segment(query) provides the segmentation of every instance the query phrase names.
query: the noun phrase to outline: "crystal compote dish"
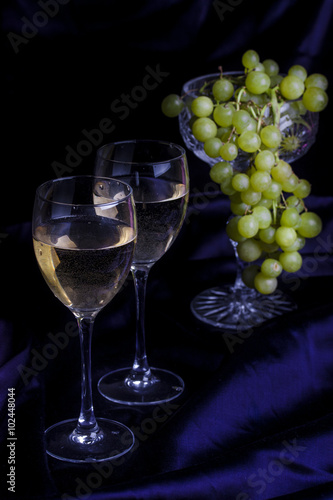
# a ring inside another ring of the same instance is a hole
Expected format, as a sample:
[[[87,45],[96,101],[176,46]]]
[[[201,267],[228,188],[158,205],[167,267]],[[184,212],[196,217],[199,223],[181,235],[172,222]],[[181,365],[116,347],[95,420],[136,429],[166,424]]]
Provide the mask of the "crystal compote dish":
[[[267,320],[293,310],[297,307],[290,297],[278,289],[271,294],[263,295],[254,289],[246,286],[242,279],[242,273],[246,263],[239,258],[237,250],[237,243],[230,239],[235,252],[237,272],[234,284],[213,287],[200,293],[192,300],[191,309],[197,319],[215,328],[234,331],[241,331],[260,324]],[[319,113],[308,111],[301,106],[301,101],[285,101],[279,108],[279,128],[282,138],[278,151],[279,159],[291,163],[306,154],[315,141],[318,128]],[[218,162],[223,161],[221,157],[212,157],[207,155],[204,149],[204,143],[196,139],[192,132],[193,114],[191,110],[191,102],[200,95],[211,95],[213,83],[221,76],[217,72],[195,78],[183,84],[182,94],[185,105],[179,116],[179,128],[186,147],[211,167]],[[250,167],[252,155],[239,149],[239,153],[236,159],[229,161],[235,171],[244,172]],[[244,85],[244,72],[222,73],[228,76],[236,89]],[[270,123],[269,108],[263,115],[266,123]]]

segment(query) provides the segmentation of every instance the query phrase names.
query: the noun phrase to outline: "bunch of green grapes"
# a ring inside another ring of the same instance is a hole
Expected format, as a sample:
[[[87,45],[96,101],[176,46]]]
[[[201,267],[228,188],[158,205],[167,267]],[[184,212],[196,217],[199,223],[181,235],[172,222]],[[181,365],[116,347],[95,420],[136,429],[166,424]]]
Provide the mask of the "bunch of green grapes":
[[[279,126],[281,106],[289,100],[297,113],[302,114],[307,111],[316,112],[322,111],[328,104],[327,88],[328,84],[326,77],[317,73],[309,75],[303,66],[293,65],[286,76],[279,75],[279,65],[271,59],[260,62],[258,53],[250,49],[243,54],[242,61],[244,73],[237,77],[221,74],[219,78],[200,89],[199,96],[190,101],[192,117],[190,123],[193,136],[202,143],[207,155],[218,160],[210,169],[210,178],[220,185],[221,191],[229,197],[233,216],[227,225],[227,235],[237,243],[238,257],[248,263],[243,272],[243,282],[263,294],[273,293],[278,285],[277,277],[283,272],[296,272],[302,267],[302,257],[300,251],[305,245],[306,239],[316,237],[322,231],[322,221],[318,215],[307,210],[304,199],[311,193],[311,184],[305,179],[300,179],[294,172],[290,164],[279,157],[279,148],[283,139]],[[169,117],[178,116],[185,106],[184,98],[172,93],[162,101],[162,112]],[[250,159],[247,170],[237,170],[236,158],[241,153],[246,153]]]
[[[311,184],[305,179],[299,179],[293,172],[290,164],[282,160],[276,161],[275,155],[269,150],[262,150],[255,155],[254,163],[244,173],[235,171],[230,163],[222,161],[217,163],[211,168],[210,173],[211,179],[220,184],[222,192],[229,196],[232,216],[227,225],[226,231],[230,239],[237,242],[237,250],[239,258],[250,264],[244,269],[242,277],[244,282],[248,287],[257,289],[261,294],[269,294],[274,292],[278,284],[277,278],[284,271],[291,273],[297,272],[302,266],[302,256],[300,251],[304,246],[307,238],[312,238],[318,236],[322,229],[322,221],[316,213],[307,211],[304,200],[311,193]],[[258,260],[262,261],[261,265],[257,264]]]

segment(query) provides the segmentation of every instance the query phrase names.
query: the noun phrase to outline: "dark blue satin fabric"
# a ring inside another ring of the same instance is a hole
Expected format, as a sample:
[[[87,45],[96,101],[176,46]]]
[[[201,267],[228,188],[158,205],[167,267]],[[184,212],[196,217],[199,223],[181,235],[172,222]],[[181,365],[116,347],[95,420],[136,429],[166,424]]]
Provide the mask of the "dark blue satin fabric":
[[[1,323],[3,365],[0,370],[2,411],[1,439],[4,444],[7,436],[5,407],[7,387],[15,387],[17,396],[18,468],[20,498],[86,498],[107,499],[184,498],[269,499],[304,491],[304,498],[330,498],[333,462],[333,376],[332,295],[329,288],[332,274],[332,255],[322,259],[313,275],[301,278],[299,286],[292,294],[298,304],[298,310],[242,333],[230,334],[210,330],[193,319],[188,306],[197,288],[200,292],[210,281],[220,285],[233,275],[234,263],[232,257],[189,260],[184,246],[193,237],[191,224],[185,225],[177,243],[151,273],[147,305],[148,352],[153,364],[176,370],[186,380],[186,391],[180,398],[167,404],[145,409],[126,408],[106,402],[96,391],[97,379],[109,369],[125,366],[131,362],[134,346],[133,289],[131,280],[111,306],[103,311],[97,320],[93,350],[93,373],[96,414],[121,420],[131,427],[137,439],[134,450],[118,461],[97,466],[73,466],[46,457],[43,436],[44,428],[60,419],[77,416],[79,405],[79,357],[77,340],[74,336],[69,345],[35,375],[24,380],[17,371],[19,366],[36,367],[36,356],[50,340],[49,333],[61,332],[73,320],[57,303],[39,276],[27,238],[29,224],[24,224],[21,236],[17,226],[8,237],[13,240],[1,249],[18,258],[20,252],[14,250],[16,239],[26,250],[20,266],[30,265],[19,296],[24,300],[33,279],[38,302],[33,299],[22,304],[22,313],[14,319],[15,309],[10,300],[17,284],[10,283],[3,313],[5,318],[13,314],[13,320],[4,319]],[[324,218],[323,241],[330,241],[332,198],[308,200]],[[197,214],[198,222],[204,223],[214,204],[223,214],[224,198],[212,199],[208,210]],[[181,291],[170,274],[170,270],[186,279]],[[6,470],[6,450],[2,450],[2,470],[3,478]],[[29,477],[36,475],[39,481],[29,482]],[[28,335],[35,328],[34,340]],[[225,238],[217,233],[215,239]],[[32,320],[35,313],[40,320]]]
[[[304,10],[304,2],[272,2],[264,6],[259,2],[147,1],[137,5],[115,2],[72,1],[60,5],[59,13],[14,54],[7,36],[9,32],[21,34],[23,18],[32,19],[37,5],[27,1],[4,3],[2,26],[6,49],[5,56],[6,102],[3,109],[7,128],[4,144],[6,159],[1,178],[0,272],[3,292],[0,307],[0,498],[20,500],[70,499],[113,500],[261,500],[270,499],[333,500],[333,242],[333,196],[327,175],[330,170],[330,111],[322,113],[317,140],[306,156],[292,164],[296,174],[311,181],[313,191],[305,204],[323,218],[323,232],[303,248],[304,267],[296,274],[280,278],[280,286],[297,304],[297,310],[237,334],[214,330],[196,320],[190,310],[191,300],[204,289],[234,282],[236,266],[232,247],[224,230],[229,214],[229,201],[209,178],[209,168],[188,151],[191,185],[191,196],[186,220],[177,240],[165,256],[152,268],[148,282],[146,316],[148,358],[152,365],[176,371],[185,381],[186,390],[177,400],[154,407],[134,408],[109,403],[97,393],[97,381],[108,371],[130,365],[134,358],[135,332],[135,302],[132,278],[96,319],[92,355],[95,415],[121,421],[131,428],[137,440],[132,451],[117,461],[81,466],[54,460],[45,454],[44,429],[57,421],[78,416],[80,401],[79,344],[73,315],[50,293],[38,270],[32,248],[30,214],[37,184],[56,175],[51,163],[65,163],[66,152],[83,138],[82,131],[95,129],[102,118],[112,118],[116,130],[103,136],[103,142],[134,137],[153,137],[183,144],[176,122],[161,116],[160,101],[167,93],[180,92],[184,80],[215,70],[222,63],[225,70],[239,69],[240,54],[248,48],[262,49],[262,58],[277,58],[283,70],[291,64],[306,64],[310,72],[323,72],[331,80],[331,1],[321,1]],[[169,74],[123,119],[111,114],[110,104],[143,82],[147,66]],[[16,388],[16,493],[8,492],[8,422],[7,401],[9,388]],[[68,174],[91,172],[96,147]],[[47,350],[58,335],[67,338],[66,346]]]

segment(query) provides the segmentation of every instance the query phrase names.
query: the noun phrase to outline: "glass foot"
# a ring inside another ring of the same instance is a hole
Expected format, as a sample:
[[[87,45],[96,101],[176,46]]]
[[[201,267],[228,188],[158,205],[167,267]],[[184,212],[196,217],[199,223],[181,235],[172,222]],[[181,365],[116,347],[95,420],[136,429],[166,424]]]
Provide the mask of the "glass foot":
[[[79,434],[75,431],[77,423],[77,419],[66,420],[58,423],[50,427],[45,431],[46,445],[46,450],[49,455],[57,459],[68,462],[77,463],[87,463],[103,461],[114,459],[121,456],[130,451],[134,444],[135,439],[131,430],[124,425],[118,422],[101,418],[97,420],[98,426],[98,430],[88,436],[83,434]]]
[[[196,318],[205,323],[217,328],[228,330],[238,331],[245,330],[253,326],[257,326],[270,319],[296,309],[297,305],[287,296],[282,292],[278,290],[270,295],[262,295],[255,291],[244,286],[237,288],[232,285],[212,288],[204,291],[197,295],[193,300],[191,304],[191,309]]]
[[[144,384],[144,387],[135,386],[136,382],[130,379],[131,368],[124,368],[108,373],[101,378],[98,383],[98,389],[101,395],[107,399],[114,402],[130,405],[154,405],[172,400],[180,396],[184,389],[184,381],[177,375],[169,371],[155,368],[150,368],[152,376],[149,382]]]

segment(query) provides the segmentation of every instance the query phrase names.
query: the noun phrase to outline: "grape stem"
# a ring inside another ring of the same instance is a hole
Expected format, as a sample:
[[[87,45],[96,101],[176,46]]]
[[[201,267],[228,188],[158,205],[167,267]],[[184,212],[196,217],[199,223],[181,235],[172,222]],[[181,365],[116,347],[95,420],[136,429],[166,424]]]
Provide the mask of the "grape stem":
[[[264,122],[264,120],[263,118],[265,114],[267,108],[272,106],[270,102],[266,104],[265,104],[261,110],[259,117],[258,116],[257,133],[259,134],[261,127]]]
[[[245,86],[241,88],[237,96],[236,103],[237,112],[240,108],[240,104],[241,98],[245,91],[246,91],[246,87]]]
[[[233,127],[227,140],[227,143],[229,143],[232,137],[236,130],[235,127]]]
[[[253,106],[256,104],[252,101],[249,101],[247,105],[247,107],[251,113],[254,119],[258,121],[259,117],[259,116],[256,112]]]
[[[277,98],[277,87],[267,90],[271,100],[270,104],[272,108],[274,125],[278,127],[279,129],[280,119],[280,109],[283,103],[283,102],[279,104]]]
[[[281,196],[284,204],[284,207],[282,208],[287,208],[287,203],[285,198],[283,192],[281,192]]]
[[[273,200],[272,208],[273,212],[273,222],[274,226],[276,224],[277,216],[277,204],[276,200]]]

